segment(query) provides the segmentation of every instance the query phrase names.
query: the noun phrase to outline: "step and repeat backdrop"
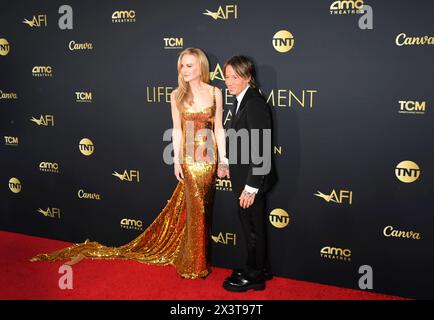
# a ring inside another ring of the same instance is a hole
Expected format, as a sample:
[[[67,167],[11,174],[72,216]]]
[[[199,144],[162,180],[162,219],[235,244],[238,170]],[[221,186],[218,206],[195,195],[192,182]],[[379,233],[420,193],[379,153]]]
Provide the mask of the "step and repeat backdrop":
[[[136,237],[151,223],[170,197],[177,183],[171,166],[163,162],[163,151],[171,143],[162,137],[171,126],[170,94],[177,85],[177,60],[180,52],[187,47],[201,47],[209,57],[211,82],[223,90],[226,122],[232,98],[225,88],[222,68],[226,59],[236,54],[246,54],[255,60],[261,90],[272,109],[276,128],[274,146],[279,182],[270,195],[267,214],[271,265],[276,276],[415,298],[434,298],[433,253],[434,203],[433,199],[434,133],[433,105],[434,37],[433,3],[429,1],[318,0],[162,1],[7,1],[0,5],[0,155],[1,229],[48,238],[79,242],[89,238],[108,245],[121,245]],[[214,266],[239,267],[246,258],[242,235],[229,179],[217,179],[212,234],[212,262]]]

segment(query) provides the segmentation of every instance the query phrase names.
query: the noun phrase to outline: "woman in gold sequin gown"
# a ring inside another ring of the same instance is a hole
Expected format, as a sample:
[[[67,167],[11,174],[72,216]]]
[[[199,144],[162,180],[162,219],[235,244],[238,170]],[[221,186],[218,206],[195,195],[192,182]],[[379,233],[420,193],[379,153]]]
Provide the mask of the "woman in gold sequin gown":
[[[141,234],[130,242],[119,247],[108,247],[90,240],[50,253],[37,255],[30,261],[52,261],[69,258],[69,264],[74,264],[84,258],[99,259],[129,259],[148,264],[165,265],[173,265],[181,277],[194,279],[207,276],[210,271],[208,250],[210,235],[210,224],[214,193],[214,184],[217,167],[219,177],[230,176],[227,167],[223,164],[217,165],[217,158],[221,159],[225,158],[224,133],[222,125],[222,92],[209,84],[209,64],[204,52],[196,48],[189,48],[181,52],[178,61],[178,88],[171,93],[171,107],[173,124],[174,174],[179,181],[169,201],[149,227]]]

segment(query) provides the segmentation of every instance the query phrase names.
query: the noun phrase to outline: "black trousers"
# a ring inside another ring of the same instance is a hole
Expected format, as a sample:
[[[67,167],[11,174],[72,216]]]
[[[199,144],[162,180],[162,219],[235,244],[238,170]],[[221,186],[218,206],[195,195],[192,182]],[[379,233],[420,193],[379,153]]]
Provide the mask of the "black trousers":
[[[239,206],[239,198],[238,201],[238,212],[244,235],[247,252],[247,258],[245,270],[250,277],[256,277],[262,274],[264,270],[269,268],[267,249],[266,220],[266,199],[265,194],[259,192],[255,197],[254,203],[250,207],[245,209]]]

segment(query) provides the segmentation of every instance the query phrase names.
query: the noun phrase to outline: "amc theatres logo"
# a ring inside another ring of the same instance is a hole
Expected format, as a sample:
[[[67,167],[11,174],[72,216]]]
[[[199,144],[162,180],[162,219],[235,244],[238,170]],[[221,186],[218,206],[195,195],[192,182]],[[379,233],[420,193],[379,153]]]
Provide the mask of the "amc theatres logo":
[[[40,171],[47,172],[59,173],[59,167],[58,163],[48,162],[41,162],[39,165],[39,167]]]
[[[346,249],[334,247],[327,246],[322,248],[320,252],[321,256],[321,257],[336,260],[351,261],[351,251],[350,249]]]
[[[112,13],[112,22],[115,23],[134,23],[136,20],[136,14],[134,10],[123,10],[121,11],[116,11]]]
[[[230,179],[220,178],[216,178],[216,190],[223,191],[232,191],[232,185]]]
[[[143,224],[141,220],[137,220],[125,218],[123,218],[120,222],[120,224],[121,228],[137,230],[142,230]]]
[[[52,77],[53,72],[53,68],[50,66],[34,66],[32,69],[32,75],[35,77]]]

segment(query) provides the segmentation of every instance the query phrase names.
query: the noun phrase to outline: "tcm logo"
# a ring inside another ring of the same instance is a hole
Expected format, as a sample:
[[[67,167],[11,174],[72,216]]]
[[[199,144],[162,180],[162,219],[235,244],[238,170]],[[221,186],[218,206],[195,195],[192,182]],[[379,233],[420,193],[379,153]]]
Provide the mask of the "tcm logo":
[[[19,142],[19,138],[18,137],[8,136],[4,136],[5,140],[5,145],[10,146],[18,146]]]
[[[331,190],[333,191],[329,194],[325,194],[319,191],[315,194],[314,195],[323,199],[327,202],[333,202],[341,204],[345,202],[346,202],[351,205],[352,203],[352,195],[353,195],[352,191],[346,190],[341,190],[337,193],[336,190]]]
[[[112,22],[115,23],[133,23],[137,20],[135,19],[136,15],[134,10],[133,10],[125,10],[121,11],[117,11],[113,12],[112,17]]]
[[[406,160],[401,162],[396,166],[395,170],[395,174],[398,179],[402,182],[407,183],[411,183],[416,181],[420,176],[421,171],[418,165],[414,162],[409,160]]]
[[[216,190],[223,191],[232,191],[232,185],[230,179],[218,178],[216,178],[216,185],[215,183]]]
[[[2,92],[4,91],[0,90],[0,100],[5,99],[5,100],[8,99],[18,99],[17,93],[12,92],[6,93],[8,92]]]
[[[77,194],[78,196],[78,198],[83,199],[100,200],[101,200],[101,195],[96,193],[92,193],[86,192],[82,189],[80,189]]]
[[[123,228],[127,229],[142,230],[143,225],[141,220],[137,220],[125,218],[123,218],[120,223],[120,226]]]
[[[211,235],[212,240],[216,243],[220,243],[226,245],[231,245],[236,246],[236,234],[234,233],[225,233],[221,232],[216,236]]]
[[[420,240],[421,239],[421,235],[419,232],[411,231],[403,231],[394,229],[394,227],[392,226],[386,226],[383,230],[383,235],[387,237],[392,237],[408,239]]]
[[[39,167],[40,171],[47,172],[59,173],[59,167],[58,163],[46,162],[41,162],[39,165]]]
[[[51,66],[34,66],[32,70],[32,75],[35,77],[52,77],[53,70]]]
[[[220,65],[218,63],[215,68],[214,71],[210,72],[210,78],[212,81],[216,79],[223,81],[225,81],[225,79],[224,74]]]
[[[272,225],[277,228],[282,228],[286,227],[289,223],[290,219],[288,214],[285,210],[277,208],[277,209],[272,210],[269,215],[269,220]]]
[[[237,9],[237,5],[227,5],[225,6],[219,6],[218,10],[215,12],[206,9],[206,10],[207,11],[202,14],[210,16],[215,20],[219,19],[228,20],[231,16],[233,19],[237,19],[237,14],[238,10]]]
[[[289,51],[293,48],[294,44],[294,38],[292,34],[288,31],[286,30],[280,30],[274,34],[272,41],[273,46],[275,50],[281,53],[285,53]]]
[[[420,101],[399,101],[400,107],[399,113],[414,114],[424,114],[426,110],[426,101],[418,102]]]
[[[5,56],[9,53],[10,49],[10,46],[8,42],[5,38],[0,38],[0,56]]]
[[[79,149],[82,154],[86,156],[92,155],[95,149],[93,142],[88,138],[82,138],[79,143]]]
[[[115,171],[111,174],[114,176],[118,178],[122,181],[127,181],[132,182],[134,181],[139,182],[140,180],[139,175],[139,171],[137,170],[128,170],[130,171],[125,170],[123,174],[118,173]]]
[[[152,103],[159,103],[161,102],[170,103],[170,95],[173,90],[173,87],[163,86],[151,87],[147,86],[146,89],[146,94],[147,102]]]
[[[31,27],[46,27],[47,25],[47,17],[44,13],[44,15],[34,15],[32,19],[28,20],[29,19],[25,19],[22,21],[25,25],[26,24]]]
[[[13,177],[12,179],[11,177],[8,183],[10,191],[12,191],[14,193],[18,193],[20,192],[22,188],[20,180],[17,178]]]
[[[52,208],[49,207],[45,210],[38,208],[38,212],[43,214],[45,217],[56,218],[60,219],[60,216],[61,212],[59,208],[52,207]]]
[[[80,102],[91,103],[92,101],[92,92],[75,92],[76,96],[76,102]]]
[[[93,45],[91,42],[79,43],[78,43],[73,40],[72,39],[69,43],[68,47],[70,51],[81,50],[93,50]]]
[[[52,115],[41,115],[39,119],[34,117],[33,117],[29,120],[35,123],[39,126],[53,126],[55,125],[54,116]]]
[[[321,256],[321,257],[330,259],[347,261],[351,261],[351,250],[349,249],[345,249],[327,246],[322,248],[320,252]]]
[[[341,15],[348,14],[358,14],[363,13],[364,1],[362,0],[338,0],[333,2],[330,6],[330,14],[337,14]]]
[[[164,49],[182,49],[183,47],[183,38],[163,38],[164,42]]]

